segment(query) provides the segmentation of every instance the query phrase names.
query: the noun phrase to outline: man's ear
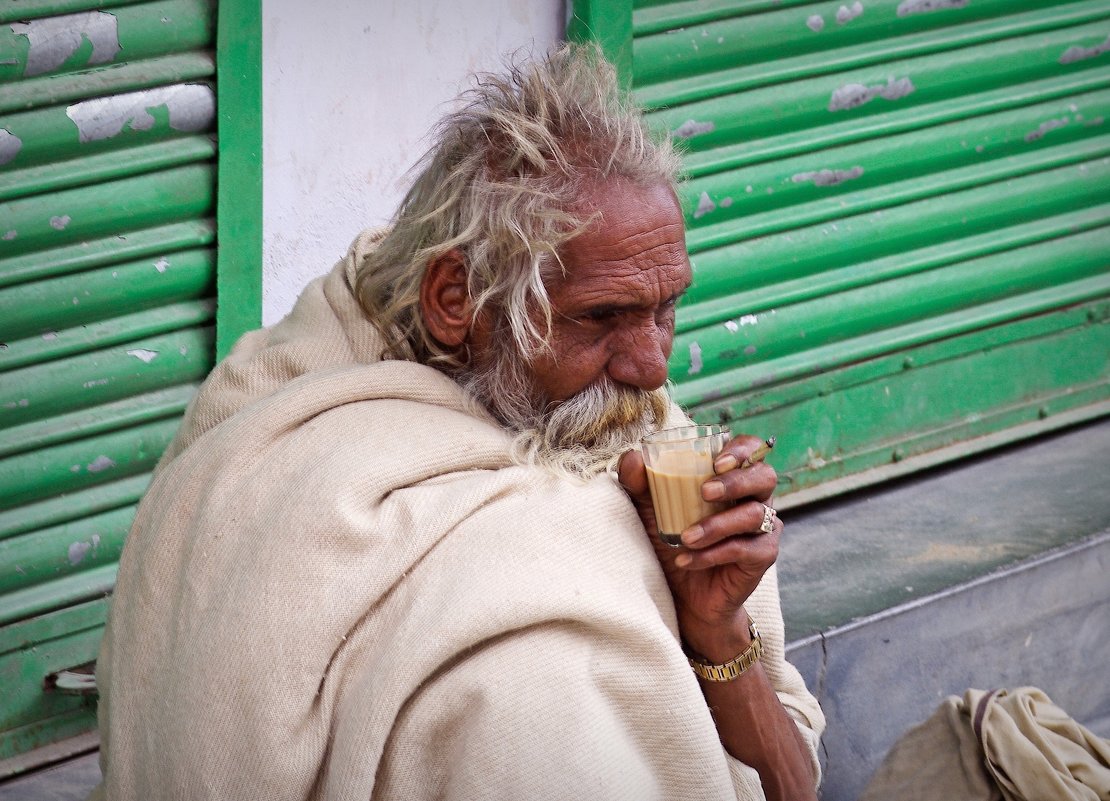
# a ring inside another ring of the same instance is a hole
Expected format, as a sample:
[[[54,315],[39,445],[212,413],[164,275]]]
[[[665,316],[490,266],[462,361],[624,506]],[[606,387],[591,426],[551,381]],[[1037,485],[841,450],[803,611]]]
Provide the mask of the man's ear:
[[[472,304],[468,289],[465,259],[459,249],[452,249],[430,262],[421,283],[420,292],[421,311],[428,331],[442,345],[453,348],[462,345],[469,335],[473,321]]]

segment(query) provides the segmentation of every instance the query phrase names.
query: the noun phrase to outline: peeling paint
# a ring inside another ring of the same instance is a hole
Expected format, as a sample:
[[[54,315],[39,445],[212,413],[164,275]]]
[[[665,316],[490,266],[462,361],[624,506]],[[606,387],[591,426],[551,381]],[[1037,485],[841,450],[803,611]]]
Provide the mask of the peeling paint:
[[[134,357],[148,364],[154,360],[158,356],[158,352],[140,348],[126,351],[126,354]]]
[[[864,174],[863,168],[859,166],[846,170],[839,170],[825,169],[795,174],[791,180],[795,183],[803,183],[812,181],[817,186],[834,186],[841,183],[858,178]]]
[[[690,364],[687,373],[689,375],[695,375],[701,372],[703,367],[702,356],[702,350],[699,344],[695,340],[689,344]]]
[[[91,388],[97,386],[105,385],[109,383],[109,378],[103,378],[101,379],[97,379],[84,382],[83,385],[84,388]]]
[[[20,408],[29,406],[29,399],[25,398],[17,401],[12,401],[5,403],[5,408]]]
[[[26,22],[11,23],[10,27],[13,34],[27,36],[29,47],[24,77],[29,77],[53,71],[60,67],[81,48],[85,39],[91,43],[92,51],[86,63],[90,66],[112,62],[121,49],[115,16],[106,12],[92,11],[87,12],[47,17]]]
[[[689,139],[695,136],[711,132],[715,130],[715,123],[711,121],[699,122],[692,119],[686,121],[671,133],[676,137],[683,139]]]
[[[849,7],[842,4],[837,11],[836,18],[838,24],[845,24],[849,22],[863,14],[864,10],[862,3],[857,0]]]
[[[163,257],[153,264],[154,268],[160,273],[164,273],[170,265],[169,261]]]
[[[8,231],[3,235],[2,239],[5,241],[10,241],[15,239],[18,235],[17,231],[13,229]]]
[[[836,89],[831,95],[828,110],[832,112],[850,109],[866,104],[876,97],[882,97],[888,100],[897,100],[913,92],[915,88],[910,78],[906,77],[895,80],[890,76],[885,85],[869,86],[857,83],[850,83]]]
[[[188,347],[186,346],[181,346],[179,349],[179,354],[182,356],[186,356],[188,353]]]
[[[1110,50],[1110,36],[1100,44],[1091,47],[1071,46],[1059,58],[1059,64],[1068,64],[1096,57]]]
[[[13,160],[22,149],[22,140],[7,129],[0,128],[0,165],[3,165]]]
[[[91,473],[98,473],[115,467],[116,463],[112,459],[105,455],[100,455],[85,467]]]
[[[756,345],[749,345],[744,348],[744,354],[749,356],[754,355],[757,351]]]
[[[51,227],[60,231],[65,229],[71,221],[72,218],[68,215],[52,216],[50,222]]]
[[[736,333],[739,329],[737,322],[732,320],[729,320],[724,323],[725,328],[731,332]]]
[[[734,202],[732,197],[725,197],[720,201],[719,206],[722,208],[727,208],[731,206]]]
[[[46,331],[41,336],[44,341],[52,341],[58,339],[58,333],[55,331]]]
[[[710,213],[716,209],[716,205],[709,196],[707,192],[703,192],[700,197],[698,205],[694,213],[695,220],[696,219]]]
[[[737,320],[740,326],[753,325],[758,324],[758,317],[754,314],[748,314],[742,316]]]
[[[1101,125],[1105,122],[1103,116],[1099,116],[1084,122],[1084,126],[1089,127]]]
[[[73,543],[69,546],[67,555],[70,566],[77,566],[86,556],[93,546],[87,542],[79,541]]]
[[[67,556],[69,562],[71,566],[75,566],[85,559],[89,551],[95,551],[99,546],[101,537],[97,534],[93,534],[89,541],[78,541],[71,544],[68,549]]]
[[[74,464],[69,468],[71,473],[79,473],[82,469],[80,464]]]
[[[809,29],[815,32],[819,32],[824,29],[825,23],[823,17],[818,14],[813,14],[806,19],[806,24]]]
[[[1038,128],[1026,134],[1024,138],[1025,142],[1030,143],[1041,139],[1050,131],[1066,126],[1069,121],[1066,116],[1061,118],[1048,120],[1040,124]]]
[[[215,116],[215,99],[211,87],[197,84],[181,84],[86,100],[70,105],[65,112],[77,127],[81,143],[108,139],[119,135],[126,127],[134,131],[143,131],[152,129],[156,121],[148,110],[163,107],[167,108],[170,127],[177,131],[196,132],[205,130],[213,124]]]
[[[903,17],[908,15],[952,9],[960,9],[967,5],[968,0],[904,0],[897,8],[896,13],[898,17]]]

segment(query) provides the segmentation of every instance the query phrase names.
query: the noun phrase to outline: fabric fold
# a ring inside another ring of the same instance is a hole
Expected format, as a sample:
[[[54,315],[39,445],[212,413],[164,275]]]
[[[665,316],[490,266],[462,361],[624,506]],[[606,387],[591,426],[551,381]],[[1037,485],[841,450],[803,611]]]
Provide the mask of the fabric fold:
[[[1037,687],[1022,687],[1014,689],[968,690],[961,696],[949,696],[927,721],[909,731],[892,748],[860,797],[860,801],[877,801],[894,798],[919,799],[923,801],[1046,801],[1110,801],[1110,743],[1074,720]]]

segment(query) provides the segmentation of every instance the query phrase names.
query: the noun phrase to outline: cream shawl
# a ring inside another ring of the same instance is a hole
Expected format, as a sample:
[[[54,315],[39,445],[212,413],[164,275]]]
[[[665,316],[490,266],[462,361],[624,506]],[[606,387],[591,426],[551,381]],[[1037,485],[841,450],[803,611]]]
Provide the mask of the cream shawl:
[[[756,772],[724,753],[695,678],[679,648],[672,600],[646,535],[626,495],[608,475],[580,485],[509,462],[505,432],[469,405],[456,384],[428,366],[378,359],[379,339],[360,311],[351,289],[354,269],[373,237],[362,237],[333,272],[309,285],[289,317],[273,328],[246,335],[206,381],[141,504],[126,546],[98,669],[104,782],[92,797],[114,799],[618,799],[762,799]],[[748,604],[766,638],[766,668],[815,755],[823,715],[798,674],[783,658],[783,627],[773,571]]]

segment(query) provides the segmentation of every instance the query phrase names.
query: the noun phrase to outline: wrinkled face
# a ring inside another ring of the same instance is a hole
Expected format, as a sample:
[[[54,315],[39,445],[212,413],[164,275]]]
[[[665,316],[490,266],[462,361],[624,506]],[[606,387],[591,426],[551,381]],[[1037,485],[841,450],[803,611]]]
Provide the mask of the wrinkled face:
[[[683,219],[673,191],[665,184],[645,188],[625,182],[610,182],[589,193],[577,210],[584,218],[597,217],[587,230],[565,245],[561,254],[566,273],[546,283],[554,314],[549,348],[529,358],[520,353],[506,327],[495,328],[479,319],[472,330],[474,361],[460,378],[465,388],[515,435],[514,453],[523,461],[537,461],[567,475],[590,476],[606,468],[645,434],[658,428],[665,419],[670,401],[663,387],[674,335],[675,303],[691,282],[691,269],[685,250]]]
[[[615,385],[644,390],[658,389],[667,379],[666,365],[673,343],[676,302],[691,284],[691,269],[685,247],[683,218],[676,196],[666,183],[644,188],[622,180],[603,183],[585,197],[578,211],[599,216],[590,228],[566,244],[561,253],[566,275],[548,283],[554,313],[550,352],[541,353],[531,364],[536,387],[548,402],[561,403],[607,376]]]

